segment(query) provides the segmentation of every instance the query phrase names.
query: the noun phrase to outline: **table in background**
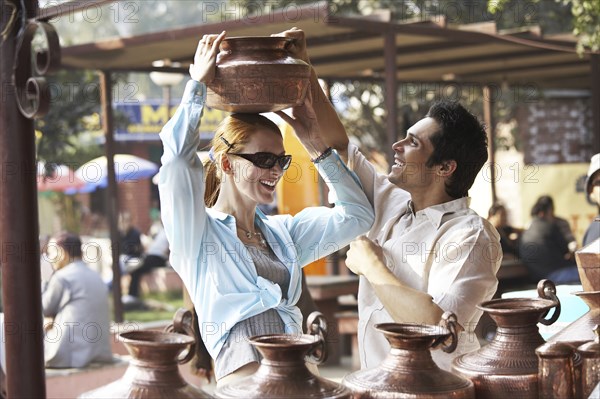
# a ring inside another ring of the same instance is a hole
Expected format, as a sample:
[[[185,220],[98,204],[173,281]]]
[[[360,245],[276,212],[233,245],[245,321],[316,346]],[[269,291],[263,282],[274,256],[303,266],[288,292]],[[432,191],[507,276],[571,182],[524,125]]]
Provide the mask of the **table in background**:
[[[352,294],[356,295],[358,293],[359,277],[352,275],[319,276],[309,275],[306,276],[307,285],[313,299],[319,310],[326,317],[328,324],[328,357],[327,364],[339,364],[340,358],[340,339],[337,322],[335,315],[339,310],[338,296]]]

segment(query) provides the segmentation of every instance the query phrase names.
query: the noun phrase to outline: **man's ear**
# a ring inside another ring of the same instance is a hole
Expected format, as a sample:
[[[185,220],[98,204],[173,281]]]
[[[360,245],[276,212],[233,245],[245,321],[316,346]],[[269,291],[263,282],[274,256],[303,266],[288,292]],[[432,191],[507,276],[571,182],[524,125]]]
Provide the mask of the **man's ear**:
[[[442,177],[448,177],[452,175],[456,169],[457,165],[455,160],[450,160],[446,161],[443,161],[438,167],[437,174]]]

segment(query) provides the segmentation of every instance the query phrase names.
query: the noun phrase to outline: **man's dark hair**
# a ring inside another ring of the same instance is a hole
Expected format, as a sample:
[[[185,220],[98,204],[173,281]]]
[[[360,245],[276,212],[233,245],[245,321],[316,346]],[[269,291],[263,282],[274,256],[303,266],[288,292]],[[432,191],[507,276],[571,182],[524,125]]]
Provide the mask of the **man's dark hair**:
[[[82,243],[78,235],[68,232],[64,232],[59,234],[56,238],[56,244],[60,247],[64,249],[69,259],[78,258],[82,258]]]
[[[468,191],[472,185],[478,173],[488,158],[487,145],[487,135],[484,127],[474,115],[457,102],[453,101],[440,101],[433,104],[429,110],[427,116],[433,118],[439,126],[440,129],[431,136],[430,140],[433,146],[433,152],[427,162],[428,168],[453,159],[456,163],[456,169],[447,183],[445,189],[447,194],[454,198],[460,198],[468,195]]]

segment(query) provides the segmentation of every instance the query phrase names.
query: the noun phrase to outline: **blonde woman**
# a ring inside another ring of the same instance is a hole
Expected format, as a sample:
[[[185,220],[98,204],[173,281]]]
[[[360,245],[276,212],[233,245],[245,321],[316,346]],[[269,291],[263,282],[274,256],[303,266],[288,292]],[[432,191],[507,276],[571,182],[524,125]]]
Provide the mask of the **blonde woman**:
[[[336,153],[322,143],[309,97],[305,105],[294,109],[293,116],[279,114],[291,124],[336,199],[334,208],[320,207],[308,208],[294,216],[284,215],[266,216],[257,208],[258,204],[272,202],[276,186],[291,163],[291,156],[285,154],[281,132],[273,122],[259,114],[232,114],[223,121],[215,133],[209,159],[203,165],[196,153],[199,143],[198,129],[206,96],[206,84],[214,78],[216,53],[224,36],[224,32],[219,35],[206,35],[200,40],[190,72],[192,80],[188,81],[179,109],[160,134],[164,147],[159,183],[163,223],[171,248],[170,262],[184,282],[197,312],[201,335],[208,351],[215,362],[215,375],[219,386],[254,372],[261,358],[246,339],[254,335],[274,333],[301,333],[302,315],[296,305],[301,292],[301,267],[346,245],[355,237],[368,231],[374,218],[373,211],[355,176],[348,170]]]

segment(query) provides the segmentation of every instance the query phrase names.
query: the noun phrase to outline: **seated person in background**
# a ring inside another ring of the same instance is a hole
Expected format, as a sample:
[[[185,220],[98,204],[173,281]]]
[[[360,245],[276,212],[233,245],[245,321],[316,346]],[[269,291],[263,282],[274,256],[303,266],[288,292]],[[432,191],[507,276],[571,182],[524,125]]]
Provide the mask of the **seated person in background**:
[[[577,268],[570,251],[568,242],[555,218],[552,198],[548,196],[541,196],[533,206],[531,212],[532,219],[531,225],[522,233],[519,248],[519,255],[529,272],[534,282],[547,278],[558,284],[579,283],[579,277]]]
[[[52,368],[74,368],[84,367],[94,361],[112,361],[110,341],[109,320],[109,306],[106,286],[99,275],[82,260],[82,244],[79,236],[69,233],[62,233],[48,243],[48,258],[55,270],[47,283],[43,284],[42,305],[44,317],[53,318],[52,322],[45,324],[45,335],[44,344],[45,366]]]
[[[566,240],[569,251],[568,258],[574,259],[574,253],[577,248],[577,242],[575,237],[567,220],[560,217],[555,214],[555,210],[553,200],[551,196],[546,195],[540,196],[534,205],[534,207],[541,207],[543,208],[549,206],[550,212],[547,217],[553,220],[558,227],[561,233]]]
[[[600,237],[600,153],[593,155],[590,163],[587,175],[585,186],[586,194],[589,201],[597,206],[597,215],[594,221],[590,224],[583,237],[583,246],[588,245]]]
[[[507,212],[505,206],[499,203],[496,203],[489,208],[488,215],[488,220],[496,229],[500,235],[500,242],[502,249],[504,260],[509,259],[515,260],[518,256],[518,245],[519,237],[523,230],[510,226],[508,223]]]
[[[141,267],[142,263],[141,259],[143,252],[143,246],[141,240],[141,232],[133,225],[131,216],[129,212],[124,212],[119,215],[119,232],[120,236],[119,241],[119,260],[122,272],[125,273],[130,273],[137,268]]]
[[[150,272],[155,268],[166,266],[169,255],[169,244],[164,229],[161,228],[157,233],[147,250],[142,263],[141,267],[138,268],[131,272],[131,277],[129,287],[129,296],[123,299],[124,303],[137,300],[139,296],[140,281],[142,276]]]

